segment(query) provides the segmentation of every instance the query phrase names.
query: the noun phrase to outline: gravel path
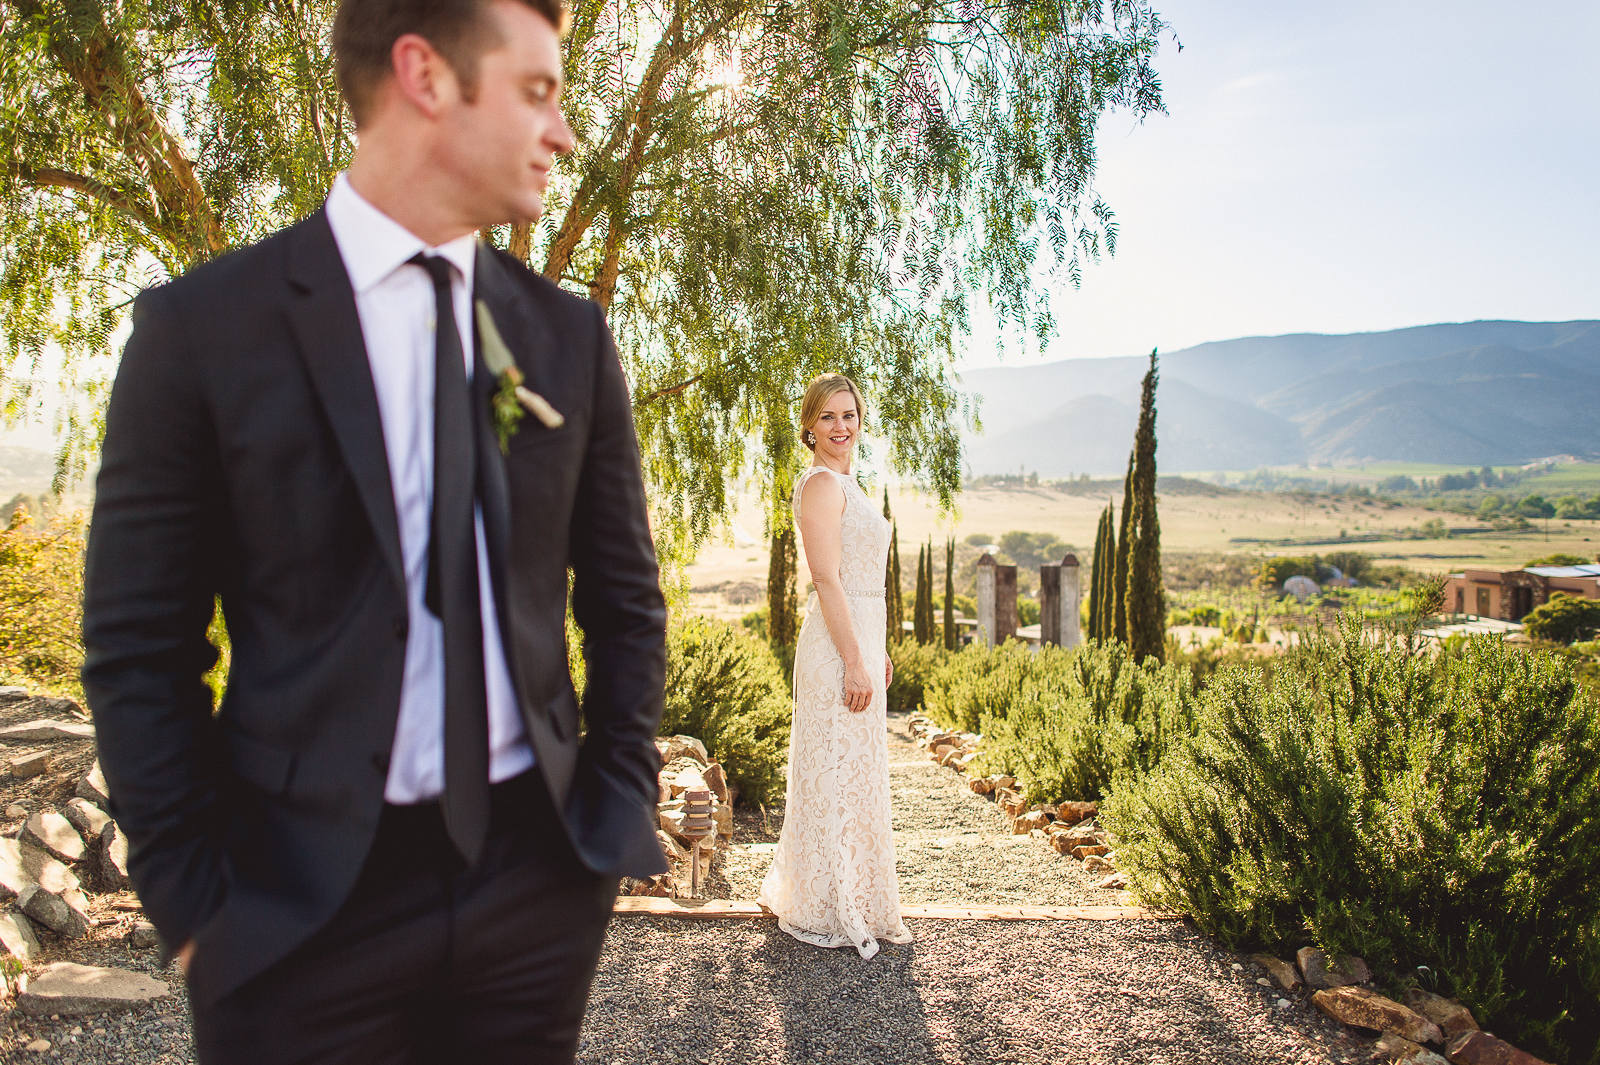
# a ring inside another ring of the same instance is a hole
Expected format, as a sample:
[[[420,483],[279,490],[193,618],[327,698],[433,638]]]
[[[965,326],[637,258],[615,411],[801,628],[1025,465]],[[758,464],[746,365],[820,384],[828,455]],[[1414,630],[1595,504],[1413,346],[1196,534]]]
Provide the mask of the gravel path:
[[[1309,1063],[1365,1061],[1371,1046],[1297,1000],[1278,1007],[1279,995],[1258,984],[1265,972],[1180,922],[1021,922],[909,921],[916,942],[863,961],[852,951],[820,949],[797,943],[766,920],[691,921],[628,915],[614,920],[596,979],[579,1058],[584,1065],[838,1063],[959,1063],[963,1065],[1065,1065],[1069,1063]],[[889,718],[889,755],[898,881],[903,902],[1101,905],[1119,903],[1122,893],[1094,886],[1098,880],[1033,836],[1014,836],[996,804],[969,791],[961,775],[936,765],[910,738],[904,715]],[[742,815],[737,844],[708,881],[708,896],[753,900],[769,864],[782,810]]]
[[[779,1063],[959,1063],[963,1065],[1075,1065],[1079,1063],[1310,1063],[1364,1061],[1372,1043],[1336,1027],[1299,1000],[1280,1008],[1277,994],[1257,984],[1263,972],[1179,922],[1001,922],[913,920],[908,923],[917,941],[863,962],[852,952],[799,945],[767,920],[678,920],[628,915],[613,921],[596,979],[578,1060],[586,1065],[775,1065]],[[922,903],[1110,904],[1119,898],[1036,838],[1013,836],[994,804],[967,791],[959,774],[936,766],[911,742],[902,717],[890,721],[890,756],[899,883],[904,901]],[[173,995],[125,1014],[34,1019],[8,1009],[0,1019],[0,1062],[49,1062],[64,1065],[192,1065],[190,1025],[182,981],[174,969],[156,970],[154,951],[129,948],[121,934],[133,917],[115,910],[108,895],[90,940],[67,946],[50,937],[44,958],[139,969],[169,981]],[[753,899],[781,822],[781,810],[740,812],[739,846],[709,881],[710,895]],[[43,1053],[26,1050],[29,1041],[43,1038],[52,1044]]]
[[[888,947],[867,963],[852,952],[800,945],[766,920],[695,921],[630,916],[614,920],[591,999],[578,1060],[585,1065],[831,1063],[1004,1065],[1296,1063],[1365,1061],[1367,1050],[1301,1004],[1280,1010],[1248,962],[1237,972],[1234,958],[1179,922],[908,922],[917,942]]]
[[[1050,905],[1116,905],[1120,893],[1094,886],[1102,877],[1083,873],[1080,863],[1060,858],[1042,839],[1013,835],[997,804],[968,790],[963,775],[937,765],[910,737],[905,715],[891,715],[889,722],[889,763],[898,882],[903,903],[1000,903]],[[770,843],[735,844],[722,867],[709,878],[707,895],[737,899],[755,899],[772,857]],[[782,821],[781,808],[767,812],[773,840]],[[749,839],[741,824],[737,839]]]

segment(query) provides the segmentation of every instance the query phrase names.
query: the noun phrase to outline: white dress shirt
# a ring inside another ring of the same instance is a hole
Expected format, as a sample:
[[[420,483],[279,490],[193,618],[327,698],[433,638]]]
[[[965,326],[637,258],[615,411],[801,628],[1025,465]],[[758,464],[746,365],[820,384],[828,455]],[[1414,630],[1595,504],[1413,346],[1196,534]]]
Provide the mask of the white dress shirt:
[[[474,325],[471,307],[476,241],[470,233],[433,249],[360,196],[341,172],[326,201],[326,215],[352,286],[378,403],[404,563],[409,620],[399,714],[384,795],[391,803],[413,803],[438,797],[444,788],[443,726],[444,670],[442,623],[424,605],[434,457],[435,299],[432,283],[424,268],[407,262],[419,252],[442,256],[452,264],[452,296],[469,381],[473,373]],[[527,769],[535,761],[516,702],[496,613],[480,506],[474,506],[489,727],[491,781],[503,781]]]

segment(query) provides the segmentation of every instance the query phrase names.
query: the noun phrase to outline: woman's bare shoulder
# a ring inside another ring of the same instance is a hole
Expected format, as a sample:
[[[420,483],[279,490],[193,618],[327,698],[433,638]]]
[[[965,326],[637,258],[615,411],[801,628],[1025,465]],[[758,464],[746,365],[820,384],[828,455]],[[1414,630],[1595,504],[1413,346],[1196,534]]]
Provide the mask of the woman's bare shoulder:
[[[799,499],[801,509],[814,514],[837,514],[842,512],[845,504],[844,489],[837,476],[825,467],[815,466],[809,468],[803,475]]]

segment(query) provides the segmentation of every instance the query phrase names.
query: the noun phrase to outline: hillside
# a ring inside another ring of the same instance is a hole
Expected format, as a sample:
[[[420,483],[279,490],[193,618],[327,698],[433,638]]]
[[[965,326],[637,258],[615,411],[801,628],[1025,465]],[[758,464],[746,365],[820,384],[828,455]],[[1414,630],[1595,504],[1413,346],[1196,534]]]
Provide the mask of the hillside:
[[[1514,463],[1560,452],[1591,456],[1600,446],[1600,322],[1532,323],[1491,321],[1418,327],[1381,333],[1331,336],[1304,334],[1213,342],[1164,355],[1158,409],[1161,468],[1171,472],[1290,464],[1402,460],[1469,464]],[[963,375],[962,385],[980,397],[983,432],[968,439],[968,467],[973,475],[1012,473],[1022,467],[1048,477],[1119,473],[1127,462],[1145,357],[1119,357],[978,370]]]

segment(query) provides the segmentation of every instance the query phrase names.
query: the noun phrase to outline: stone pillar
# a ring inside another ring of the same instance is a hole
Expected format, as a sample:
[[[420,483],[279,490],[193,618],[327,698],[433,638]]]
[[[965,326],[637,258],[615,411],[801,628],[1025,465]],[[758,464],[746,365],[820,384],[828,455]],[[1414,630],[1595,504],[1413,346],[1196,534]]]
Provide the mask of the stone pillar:
[[[995,565],[995,642],[1000,643],[1015,636],[1018,628],[1017,581],[1017,567],[1013,565]]]
[[[1017,628],[1017,571],[1015,565],[1000,565],[986,552],[979,560],[977,569],[978,609],[978,637],[989,647],[1015,636]]]
[[[1041,629],[1040,646],[1059,646],[1061,642],[1061,568],[1059,563],[1043,563],[1040,568],[1039,601],[1041,609],[1040,622]]]
[[[992,647],[994,643],[995,623],[995,575],[996,563],[992,555],[985,552],[977,562],[977,628],[976,639],[985,646]]]
[[[1060,582],[1059,607],[1059,630],[1060,646],[1070,649],[1080,646],[1083,641],[1080,621],[1081,597],[1081,568],[1075,555],[1068,553],[1059,566]]]
[[[1040,569],[1041,644],[1071,648],[1078,646],[1082,641],[1078,610],[1081,602],[1079,565],[1074,555],[1068,553],[1061,563],[1045,563]]]

